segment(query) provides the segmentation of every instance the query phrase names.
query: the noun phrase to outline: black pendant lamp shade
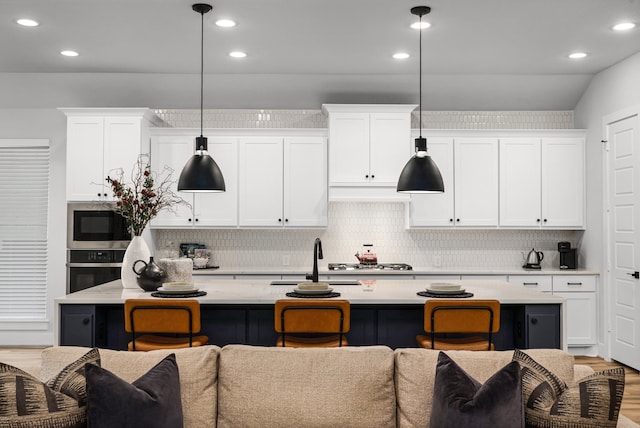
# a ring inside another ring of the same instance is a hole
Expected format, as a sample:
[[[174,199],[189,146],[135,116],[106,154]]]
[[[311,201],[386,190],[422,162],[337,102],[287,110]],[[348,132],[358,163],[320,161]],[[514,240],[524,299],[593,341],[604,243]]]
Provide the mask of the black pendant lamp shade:
[[[195,148],[196,152],[185,165],[179,177],[177,190],[185,192],[225,192],[226,188],[223,175],[219,167],[207,151],[207,138],[203,136],[203,85],[204,41],[204,14],[212,10],[212,6],[207,4],[195,4],[191,7],[194,11],[201,14],[201,82],[200,94],[201,132],[200,136],[195,138]]]
[[[426,139],[422,137],[422,50],[421,46],[422,36],[422,26],[420,26],[420,64],[419,81],[420,109],[419,113],[420,133],[419,138],[415,139],[415,154],[408,162],[403,169],[400,175],[397,186],[397,192],[414,193],[440,193],[444,192],[444,184],[439,169],[427,152],[427,143]],[[420,17],[420,23],[422,23],[422,16],[429,13],[431,9],[426,6],[418,6],[411,9],[411,13]]]

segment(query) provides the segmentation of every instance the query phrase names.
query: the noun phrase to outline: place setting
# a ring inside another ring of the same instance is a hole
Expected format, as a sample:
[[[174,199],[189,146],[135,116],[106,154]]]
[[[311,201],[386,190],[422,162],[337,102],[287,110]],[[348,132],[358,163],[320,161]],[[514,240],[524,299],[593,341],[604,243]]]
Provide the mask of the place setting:
[[[286,297],[303,298],[329,298],[338,297],[342,294],[333,291],[333,288],[329,287],[329,284],[325,282],[304,282],[297,285],[292,292],[287,292]]]
[[[417,292],[417,295],[424,297],[439,298],[466,298],[473,297],[473,293],[469,292],[459,284],[453,283],[435,282],[429,284],[426,289],[427,290]]]
[[[196,288],[193,282],[166,282],[154,292],[152,292],[150,296],[164,298],[188,298],[205,296],[207,293]]]

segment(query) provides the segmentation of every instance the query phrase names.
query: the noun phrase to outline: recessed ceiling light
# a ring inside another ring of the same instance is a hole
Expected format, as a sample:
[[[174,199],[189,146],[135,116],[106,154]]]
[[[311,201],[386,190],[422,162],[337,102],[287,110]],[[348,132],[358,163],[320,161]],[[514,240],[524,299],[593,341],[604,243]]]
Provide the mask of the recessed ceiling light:
[[[636,24],[631,22],[623,22],[625,23],[620,23],[612,27],[613,30],[618,31],[622,31],[629,30],[635,28]]]
[[[22,19],[18,19],[16,22],[20,25],[28,27],[34,27],[39,25],[40,24],[36,21],[31,19],[24,18]]]
[[[568,57],[572,59],[578,59],[585,58],[587,55],[587,53],[583,52],[573,52],[575,53],[571,53]]]
[[[418,29],[423,28],[421,29],[426,29],[431,27],[431,25],[429,22],[423,21],[421,24],[419,21],[414,23],[409,26],[413,29]]]
[[[79,55],[78,52],[70,50],[64,50],[60,52],[61,55],[69,57],[75,57]]]
[[[229,56],[236,58],[243,58],[247,56],[248,55],[244,52],[238,51],[234,51],[229,53]]]
[[[215,24],[220,27],[228,28],[233,27],[234,27],[237,25],[235,21],[228,19],[219,19],[221,20],[217,20]]]
[[[411,56],[407,53],[401,52],[397,53],[396,53],[391,56],[395,59],[406,59],[410,57]]]

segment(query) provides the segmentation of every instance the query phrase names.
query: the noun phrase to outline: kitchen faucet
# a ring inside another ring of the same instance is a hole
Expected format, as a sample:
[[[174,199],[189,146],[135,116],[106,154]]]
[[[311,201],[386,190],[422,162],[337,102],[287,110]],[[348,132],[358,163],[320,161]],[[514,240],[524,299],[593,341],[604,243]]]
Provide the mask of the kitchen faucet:
[[[305,279],[311,279],[311,281],[317,283],[319,279],[318,268],[318,259],[323,259],[322,244],[320,238],[316,238],[314,244],[313,256],[314,260],[313,267],[313,271],[311,275],[307,274]]]

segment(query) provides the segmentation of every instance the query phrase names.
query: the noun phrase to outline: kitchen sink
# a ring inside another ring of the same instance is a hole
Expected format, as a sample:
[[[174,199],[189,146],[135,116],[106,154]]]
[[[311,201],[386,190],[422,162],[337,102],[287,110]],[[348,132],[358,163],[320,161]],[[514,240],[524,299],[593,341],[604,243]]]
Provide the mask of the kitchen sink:
[[[352,285],[357,286],[362,285],[360,281],[354,280],[328,280],[326,281],[319,281],[321,282],[325,282],[332,286],[348,286]],[[303,282],[309,282],[302,280],[275,280],[270,283],[270,285],[275,286],[296,286]]]

